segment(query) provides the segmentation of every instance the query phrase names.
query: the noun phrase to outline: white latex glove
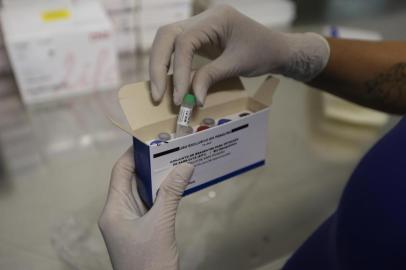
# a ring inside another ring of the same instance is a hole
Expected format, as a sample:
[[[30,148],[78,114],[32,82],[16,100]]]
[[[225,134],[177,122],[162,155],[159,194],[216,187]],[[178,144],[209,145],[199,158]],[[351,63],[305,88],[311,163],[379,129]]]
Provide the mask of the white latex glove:
[[[133,150],[131,147],[117,162],[112,171],[109,191],[106,204],[99,220],[99,226],[105,241],[114,270],[173,270],[178,269],[178,252],[175,237],[175,220],[177,208],[182,195],[193,173],[194,167],[188,164],[182,164],[175,167],[160,186],[157,198],[152,208],[148,212],[136,191],[134,177],[135,168],[134,167]]]
[[[289,34],[273,31],[258,23],[229,6],[217,6],[189,19],[164,26],[159,29],[153,43],[150,60],[150,73],[152,96],[155,101],[160,101],[167,87],[166,77],[170,63],[172,54],[174,54],[173,64],[174,78],[174,103],[179,105],[184,95],[190,88],[191,70],[193,55],[202,49],[214,48],[221,53],[216,59],[198,70],[192,78],[192,87],[199,103],[203,104],[209,87],[217,81],[236,76],[256,76],[268,73],[279,73],[303,81],[309,81],[318,75],[327,64],[330,52],[328,43],[324,38],[315,33]]]

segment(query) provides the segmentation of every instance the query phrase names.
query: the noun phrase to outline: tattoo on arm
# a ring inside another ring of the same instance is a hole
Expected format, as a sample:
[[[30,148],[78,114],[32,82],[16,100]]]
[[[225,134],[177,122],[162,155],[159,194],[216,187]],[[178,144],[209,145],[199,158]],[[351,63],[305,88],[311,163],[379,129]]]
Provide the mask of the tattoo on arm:
[[[393,109],[397,111],[401,108],[405,109],[406,105],[406,63],[398,63],[390,68],[389,70],[378,75],[374,78],[366,82],[366,90],[369,97],[368,97],[373,103],[380,104],[383,106],[393,106]]]

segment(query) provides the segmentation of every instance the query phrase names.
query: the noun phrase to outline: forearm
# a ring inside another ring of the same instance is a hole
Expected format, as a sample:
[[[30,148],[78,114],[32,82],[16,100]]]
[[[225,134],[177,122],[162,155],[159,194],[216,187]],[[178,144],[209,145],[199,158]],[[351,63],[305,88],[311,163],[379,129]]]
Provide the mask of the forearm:
[[[349,40],[332,39],[328,39],[331,51],[329,62],[323,72],[309,84],[356,103],[376,109],[392,113],[402,114],[406,113],[406,42],[387,41],[385,42],[373,42]]]

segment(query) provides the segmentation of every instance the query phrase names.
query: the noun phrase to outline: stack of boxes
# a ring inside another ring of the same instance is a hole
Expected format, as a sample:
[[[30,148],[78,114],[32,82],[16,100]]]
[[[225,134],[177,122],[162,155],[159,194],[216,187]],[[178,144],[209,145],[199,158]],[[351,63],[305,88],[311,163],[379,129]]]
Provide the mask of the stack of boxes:
[[[137,0],[97,0],[101,2],[105,9],[112,22],[115,32],[116,45],[118,50],[120,54],[126,54],[135,52],[137,47],[138,34],[137,23]],[[79,0],[84,1],[86,0]]]
[[[192,0],[138,0],[140,5],[139,13],[139,19],[140,39],[139,46],[142,51],[148,51],[151,47],[154,38],[157,31],[161,26],[178,21],[186,19],[192,15]]]
[[[85,92],[115,88],[118,83],[118,67],[116,61],[117,52],[121,54],[132,54],[137,51],[148,52],[159,27],[174,22],[188,18],[192,15],[192,0],[0,0],[2,8],[1,14],[5,41],[0,40],[0,79],[2,74],[6,74],[9,81],[12,67],[24,103],[34,103]],[[6,87],[0,89],[0,95],[4,91],[11,88]]]
[[[231,6],[238,10],[242,13],[260,23],[266,26],[274,28],[278,28],[283,30],[290,27],[290,26],[296,17],[296,6],[293,0],[253,0],[249,1],[245,0],[196,0],[195,7],[196,12],[200,12],[210,7],[213,7],[220,4],[226,4]]]
[[[22,99],[27,104],[51,100],[58,98],[103,90],[115,89],[119,82],[118,66],[113,27],[101,4],[95,1],[88,1],[81,3],[73,4],[69,1],[60,0],[52,1],[47,0],[39,1],[28,4],[19,4],[7,5],[2,8],[1,13],[5,44]]]
[[[186,19],[192,15],[192,4],[193,0],[97,0],[102,3],[111,19],[115,29],[117,45],[118,49],[121,54],[133,53],[137,51],[145,52],[149,51],[158,28],[164,25]],[[75,2],[93,1],[91,0],[71,0]]]

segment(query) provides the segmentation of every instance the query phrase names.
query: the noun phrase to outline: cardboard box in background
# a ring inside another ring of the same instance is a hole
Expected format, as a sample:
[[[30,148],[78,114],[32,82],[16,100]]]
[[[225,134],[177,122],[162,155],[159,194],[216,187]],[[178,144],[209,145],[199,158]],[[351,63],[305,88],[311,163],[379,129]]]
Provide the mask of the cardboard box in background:
[[[223,4],[228,4],[254,20],[268,27],[284,29],[290,26],[296,17],[296,5],[294,1],[290,0],[249,0],[251,1],[243,0],[195,0],[194,7],[196,12],[201,12],[209,8],[215,8],[216,5]]]
[[[139,30],[140,36],[138,42],[139,49],[144,52],[150,49],[157,31],[161,26],[179,21],[184,20],[192,16],[192,0],[176,0],[166,1],[152,0],[150,1],[141,1],[140,8],[138,12],[139,20]]]
[[[135,53],[137,50],[137,33],[138,32],[133,29],[123,29],[121,30],[116,32],[115,37],[115,41],[118,52],[123,55]]]
[[[124,9],[126,10],[114,11],[108,11],[108,14],[117,32],[118,31],[123,30],[130,29],[134,30],[137,26],[138,21],[137,23],[136,10],[134,9]]]
[[[57,5],[62,4],[66,4],[70,3],[70,0],[2,0],[0,1],[3,7],[7,7],[22,6],[32,5],[43,4],[52,5],[56,4]]]
[[[99,0],[97,1],[101,2],[108,12],[122,11],[129,10],[133,10],[135,9],[137,5],[139,0]],[[85,1],[83,0],[72,0],[75,1]]]
[[[193,0],[97,0],[102,3],[113,23],[114,29],[117,35],[116,43],[119,51],[122,54],[134,53],[136,51],[147,52],[151,47],[154,38],[157,31],[161,26],[188,18],[192,15],[192,6]],[[92,0],[71,0],[77,3]]]
[[[174,133],[179,108],[174,106],[172,102],[171,91],[167,91],[159,107],[153,104],[150,95],[149,82],[143,82],[123,87],[119,92],[119,101],[128,122],[130,128],[125,128],[120,124],[115,124],[133,136],[135,161],[137,170],[137,187],[143,200],[148,206],[152,205],[159,187],[166,176],[175,165],[185,162],[195,165],[195,170],[191,181],[184,194],[189,194],[211,185],[215,184],[265,164],[267,145],[268,118],[273,93],[278,83],[277,79],[268,77],[261,87],[252,96],[248,95],[239,79],[230,79],[222,82],[213,87],[207,97],[204,108],[196,108],[193,113],[191,126],[197,126],[203,118],[208,117],[216,119],[249,111],[250,115],[243,117],[236,117],[233,121],[199,132],[172,140],[157,146],[147,144],[161,132]],[[172,82],[171,77],[167,80]]]
[[[110,18],[112,22],[116,36],[116,45],[120,54],[136,53],[137,48],[137,40],[140,37],[136,35],[139,32],[137,27],[139,18],[137,16],[137,10],[134,8],[126,8],[122,7],[124,8],[120,10],[107,10]]]
[[[100,3],[93,1],[86,1],[73,5],[62,5],[58,6],[42,4],[14,7],[9,7],[2,9],[2,20],[5,42],[11,63],[22,98],[25,103],[32,103],[94,91],[113,89],[119,84],[119,77],[114,33],[112,25]]]
[[[169,4],[160,7],[158,6],[141,6],[141,10],[139,14],[140,18],[140,23],[142,27],[155,26],[161,26],[166,24],[183,20],[191,16],[192,11],[190,1],[183,1],[175,3],[169,5]]]

